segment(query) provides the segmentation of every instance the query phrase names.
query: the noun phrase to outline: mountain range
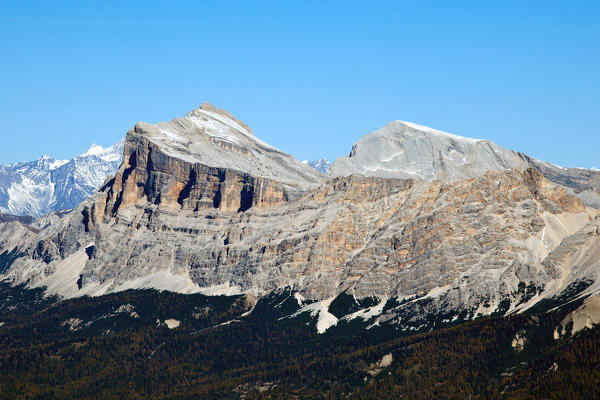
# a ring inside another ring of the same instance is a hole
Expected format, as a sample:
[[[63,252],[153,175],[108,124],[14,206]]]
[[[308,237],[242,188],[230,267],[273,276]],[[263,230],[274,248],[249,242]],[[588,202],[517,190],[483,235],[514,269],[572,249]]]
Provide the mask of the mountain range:
[[[263,296],[286,288],[296,293],[303,310],[318,317],[317,331],[323,332],[342,318],[363,318],[373,324],[397,324],[402,330],[425,326],[432,315],[446,315],[445,320],[521,312],[580,283],[589,282],[580,295],[597,294],[599,268],[593,256],[597,250],[599,175],[598,171],[561,168],[500,147],[489,141],[464,138],[399,120],[358,140],[348,156],[337,158],[327,176],[256,138],[248,126],[227,112],[206,104],[183,117],[154,125],[139,123],[128,132],[123,148],[124,159],[114,177],[72,211],[61,216],[49,215],[36,224],[4,223],[0,236],[3,251],[16,251],[14,238],[19,236],[18,251],[22,255],[5,268],[5,280],[42,288],[61,297],[94,296],[135,288],[151,288],[189,293]],[[331,304],[343,295],[355,298],[357,306],[336,317],[330,313]]]
[[[5,205],[0,214],[0,366],[0,398],[21,398],[23,393],[52,398],[93,398],[100,397],[213,398],[367,398],[569,398],[594,398],[598,393],[597,348],[600,338],[600,171],[559,167],[480,139],[466,138],[408,122],[395,121],[361,138],[347,155],[333,161],[302,162],[258,139],[247,125],[228,112],[206,103],[182,117],[158,124],[138,123],[128,131],[125,140],[106,150],[98,146],[67,162],[44,157],[36,162],[4,166]]]
[[[106,148],[94,144],[84,153],[69,160],[57,160],[48,156],[43,156],[37,161],[0,165],[0,212],[17,215],[28,215],[38,217],[53,211],[74,208],[82,201],[94,193],[107,178],[115,173],[122,161],[122,156],[124,140]]]

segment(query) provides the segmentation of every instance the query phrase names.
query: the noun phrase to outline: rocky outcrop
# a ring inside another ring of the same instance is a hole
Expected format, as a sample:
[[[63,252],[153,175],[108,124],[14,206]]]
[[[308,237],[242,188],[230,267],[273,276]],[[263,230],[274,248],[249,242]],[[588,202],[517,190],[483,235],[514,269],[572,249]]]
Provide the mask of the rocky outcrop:
[[[579,333],[585,329],[592,329],[600,323],[600,295],[596,294],[586,299],[577,309],[567,315],[556,329],[554,333],[554,338],[557,340],[565,336],[573,336]]]
[[[167,156],[151,142],[140,135],[131,135],[125,149],[125,160],[115,177],[102,188],[91,209],[84,209],[85,217],[89,222],[87,229],[101,219],[115,216],[122,210],[140,204],[149,203],[158,206],[162,210],[169,210],[173,211],[184,210],[216,209],[226,211],[245,211],[252,207],[272,206],[299,196],[299,191],[270,179],[255,177],[243,172],[225,168],[212,167]]]
[[[586,205],[600,209],[600,171],[591,169],[577,168],[564,168],[548,163],[533,159],[525,155],[522,156],[528,161],[532,167],[540,171],[545,178],[554,183],[568,189],[574,194],[585,202]]]

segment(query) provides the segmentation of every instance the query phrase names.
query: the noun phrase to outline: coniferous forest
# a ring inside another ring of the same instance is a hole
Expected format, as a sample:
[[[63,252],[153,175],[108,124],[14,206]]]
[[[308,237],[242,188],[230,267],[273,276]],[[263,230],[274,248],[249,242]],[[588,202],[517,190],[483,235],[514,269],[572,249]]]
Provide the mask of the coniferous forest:
[[[309,313],[292,319],[286,317],[295,306],[292,297],[286,292],[259,301],[251,312],[244,296],[212,297],[145,290],[123,292],[95,298],[81,298],[56,302],[55,298],[44,298],[41,291],[2,285],[0,341],[0,399],[170,399],[225,398],[266,399],[286,398],[311,399],[392,399],[592,399],[600,397],[600,329],[586,330],[575,336],[557,340],[553,338],[554,328],[575,304],[553,311],[538,309],[524,315],[493,317],[464,322],[427,332],[401,332],[387,325],[370,329],[343,322],[319,336]],[[513,348],[513,340],[517,334],[526,338],[523,348]],[[181,324],[173,330],[164,322],[170,318]],[[382,364],[385,355],[391,362]]]

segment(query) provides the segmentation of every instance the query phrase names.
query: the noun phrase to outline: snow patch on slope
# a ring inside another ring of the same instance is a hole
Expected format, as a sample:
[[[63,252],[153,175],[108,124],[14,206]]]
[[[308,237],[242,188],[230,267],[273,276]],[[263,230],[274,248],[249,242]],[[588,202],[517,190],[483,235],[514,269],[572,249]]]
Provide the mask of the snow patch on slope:
[[[357,311],[351,314],[347,315],[341,318],[344,320],[350,321],[357,318],[360,318],[365,321],[368,321],[373,318],[378,316],[382,313],[386,303],[387,303],[388,298],[384,297],[377,305]]]
[[[479,139],[464,137],[456,135],[450,133],[435,129],[422,125],[410,122],[398,120],[398,122],[414,129],[418,131],[426,132],[434,135],[443,136],[456,140],[463,141],[467,141],[473,143],[480,142],[484,139]]]
[[[295,317],[303,313],[309,312],[312,317],[317,317],[317,325],[316,323],[317,332],[321,334],[331,327],[336,325],[339,319],[328,311],[330,304],[334,299],[333,297],[328,299],[316,302],[303,307],[290,317]]]

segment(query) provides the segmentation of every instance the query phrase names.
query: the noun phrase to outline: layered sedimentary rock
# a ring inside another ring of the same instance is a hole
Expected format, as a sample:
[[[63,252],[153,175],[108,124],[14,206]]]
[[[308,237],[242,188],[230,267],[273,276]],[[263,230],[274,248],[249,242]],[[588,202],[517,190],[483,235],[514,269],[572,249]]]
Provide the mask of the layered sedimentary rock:
[[[68,297],[146,287],[186,292],[263,294],[289,287],[308,300],[327,300],[344,292],[359,298],[397,299],[398,306],[385,308],[378,322],[397,321],[402,310],[425,315],[448,310],[468,310],[472,316],[519,311],[583,278],[595,281],[600,267],[590,258],[582,278],[578,265],[584,260],[569,253],[584,239],[591,249],[597,249],[596,213],[566,188],[550,182],[535,168],[482,170],[470,177],[442,180],[341,176],[330,179],[255,138],[248,128],[229,114],[206,105],[183,118],[157,125],[139,124],[127,133],[123,162],[116,176],[70,214],[42,228],[34,240],[30,236],[18,250],[26,255],[16,260],[4,277],[18,283],[48,287],[49,292]]]
[[[533,159],[524,155],[523,157],[527,159],[531,166],[537,169],[549,180],[554,183],[567,188],[575,195],[583,200],[585,204],[594,208],[600,209],[600,171],[594,169],[576,168],[564,168],[548,163]]]

